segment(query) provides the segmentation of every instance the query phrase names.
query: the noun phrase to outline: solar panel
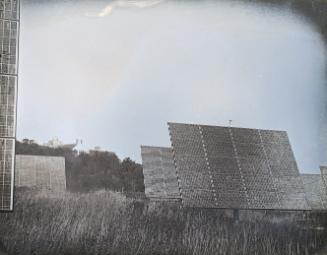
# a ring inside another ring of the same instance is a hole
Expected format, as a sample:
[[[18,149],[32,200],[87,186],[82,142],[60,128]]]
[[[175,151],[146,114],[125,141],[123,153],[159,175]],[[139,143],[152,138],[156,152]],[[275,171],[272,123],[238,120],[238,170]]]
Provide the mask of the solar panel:
[[[13,76],[2,75],[0,78],[0,137],[14,137],[15,135],[16,108],[16,94],[17,82],[17,78]]]
[[[0,138],[0,210],[12,210],[13,206],[13,183],[12,179],[13,175],[14,163],[15,139]]]
[[[321,175],[323,184],[326,189],[326,195],[327,193],[327,166],[320,166]]]
[[[141,150],[143,169],[145,189],[146,196],[152,200],[180,200],[180,194],[177,182],[177,177],[175,167],[174,168],[173,156],[171,148],[158,147],[146,146],[141,146]]]
[[[26,155],[16,155],[15,183],[15,186],[20,187],[27,187],[47,190],[60,191],[66,191],[65,157],[44,156]]]
[[[19,19],[19,0],[1,0],[0,3],[0,19],[17,20]]]
[[[0,139],[1,143],[0,150],[1,157],[0,176],[0,210],[13,210],[13,189],[15,144],[16,122],[16,106],[17,84],[18,43],[19,21],[19,1],[15,0],[0,0]]]
[[[203,139],[198,126],[194,125],[173,124],[169,124],[172,145],[177,173],[179,178],[179,182],[183,206],[188,207],[198,207],[215,208],[217,205],[217,195],[215,187],[216,183],[213,183],[213,177],[209,167],[208,168],[207,161],[206,152],[204,149]]]
[[[179,183],[184,206],[214,208],[274,209],[308,209],[305,198],[305,194],[291,147],[286,132],[254,129],[185,124],[173,123],[168,122],[177,172],[180,179]]]
[[[320,210],[327,209],[327,192],[325,184],[324,184],[322,176],[319,174],[301,174],[301,178],[304,185],[307,200],[310,207],[310,208]]]
[[[274,178],[277,185],[277,189],[280,197],[281,203],[281,209],[290,210],[305,210],[310,209],[310,207],[306,199],[306,195],[303,183],[300,175],[296,176],[289,176],[285,175],[285,176],[276,177]]]

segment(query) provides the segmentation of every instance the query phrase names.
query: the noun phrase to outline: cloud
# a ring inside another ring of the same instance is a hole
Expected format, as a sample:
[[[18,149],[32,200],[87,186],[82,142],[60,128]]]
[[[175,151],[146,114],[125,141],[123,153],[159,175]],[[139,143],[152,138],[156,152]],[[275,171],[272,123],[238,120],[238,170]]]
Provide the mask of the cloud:
[[[153,6],[159,4],[162,0],[128,0],[120,0],[116,2],[119,7],[130,7],[145,8]]]
[[[110,5],[107,6],[103,9],[97,14],[97,17],[103,17],[107,16],[111,14],[113,10],[113,7]]]
[[[109,15],[113,12],[114,9],[119,8],[134,8],[132,7],[141,8],[146,8],[154,6],[162,2],[162,0],[117,0],[119,1],[114,1],[110,4],[105,7],[97,13],[86,13],[85,15],[88,17],[98,17],[100,18],[105,17]]]

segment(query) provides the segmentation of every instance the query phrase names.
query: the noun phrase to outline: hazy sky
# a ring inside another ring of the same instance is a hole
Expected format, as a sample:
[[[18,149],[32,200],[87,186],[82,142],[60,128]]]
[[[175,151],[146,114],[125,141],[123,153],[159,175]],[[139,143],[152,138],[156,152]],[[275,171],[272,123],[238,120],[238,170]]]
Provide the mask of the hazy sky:
[[[129,156],[140,162],[140,145],[170,146],[166,121],[223,125],[228,125],[228,120],[232,119],[235,126],[287,130],[301,171],[318,172],[318,166],[326,162],[326,130],[323,126],[326,122],[326,47],[315,27],[303,18],[287,10],[247,4],[241,2],[207,1],[151,1],[92,1],[73,4],[66,1],[52,3],[32,4],[30,0],[22,3],[21,15],[20,63],[18,121],[18,138],[32,138],[42,143],[55,136],[66,142],[74,142],[76,138],[83,139],[85,148],[91,148],[97,145],[115,152],[121,157]]]

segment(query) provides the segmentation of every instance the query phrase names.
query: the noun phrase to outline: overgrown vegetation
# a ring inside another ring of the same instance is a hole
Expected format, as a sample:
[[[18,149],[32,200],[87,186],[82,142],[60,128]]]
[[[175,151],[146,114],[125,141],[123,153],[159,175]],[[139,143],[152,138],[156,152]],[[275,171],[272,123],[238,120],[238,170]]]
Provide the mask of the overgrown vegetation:
[[[84,194],[69,193],[65,194],[52,194],[26,190],[16,192],[15,209],[14,213],[0,214],[0,240],[9,254],[35,255],[60,254],[174,254],[181,255],[185,254],[254,255],[264,255],[310,254],[323,244],[324,231],[314,227],[311,221],[303,221],[299,218],[291,215],[272,219],[263,217],[259,220],[241,220],[237,222],[213,210],[182,210],[177,207],[164,205],[154,208],[128,200],[119,194],[108,191],[101,191]]]
[[[83,152],[79,154],[74,150],[62,148],[51,148],[33,143],[32,144],[16,141],[16,154],[38,155],[57,156],[65,156],[67,188],[69,191],[80,192],[87,192],[91,190],[108,189],[108,190],[130,192],[144,192],[144,180],[142,166],[127,158],[121,161],[116,155],[115,153],[104,151]]]

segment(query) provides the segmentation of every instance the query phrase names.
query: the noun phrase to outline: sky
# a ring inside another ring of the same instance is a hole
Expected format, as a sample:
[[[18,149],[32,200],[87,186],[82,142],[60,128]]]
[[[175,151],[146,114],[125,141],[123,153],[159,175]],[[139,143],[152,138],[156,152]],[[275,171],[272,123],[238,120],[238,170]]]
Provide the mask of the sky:
[[[326,46],[316,27],[304,18],[288,10],[270,6],[230,1],[172,1],[158,0],[136,1],[62,1],[43,2],[23,1],[21,11],[20,52],[17,139],[27,138],[34,139],[42,144],[55,136],[68,144],[82,138],[83,142],[78,148],[85,149],[97,146],[117,153],[120,158],[129,157],[140,162],[140,145],[171,146],[166,122],[183,122],[226,126],[231,118],[234,126],[283,130],[287,131],[301,172],[319,173],[319,165],[327,163],[326,92],[326,69],[327,65]]]

